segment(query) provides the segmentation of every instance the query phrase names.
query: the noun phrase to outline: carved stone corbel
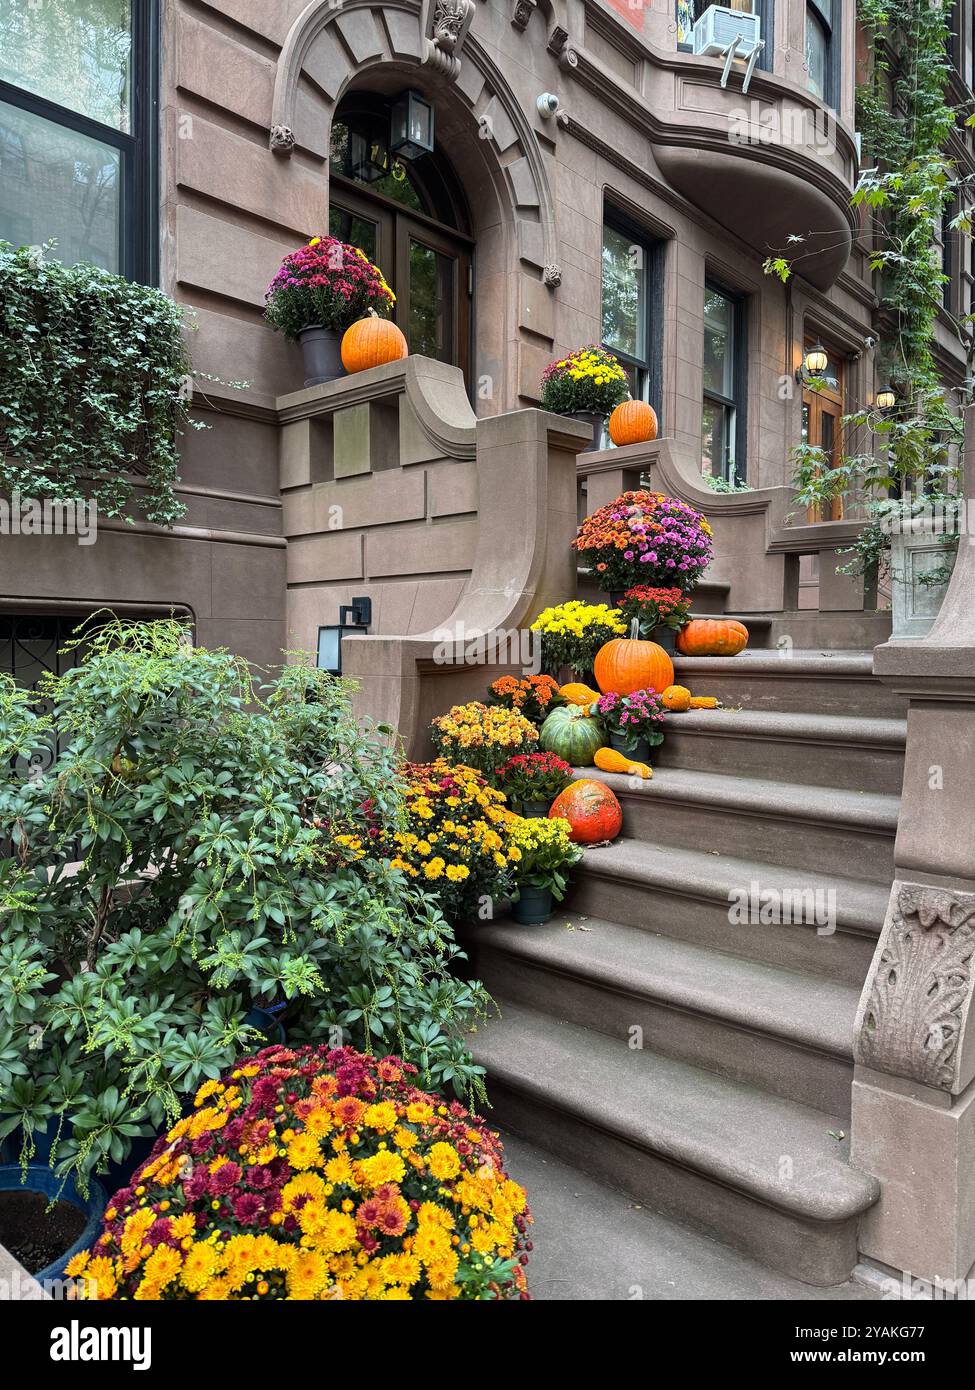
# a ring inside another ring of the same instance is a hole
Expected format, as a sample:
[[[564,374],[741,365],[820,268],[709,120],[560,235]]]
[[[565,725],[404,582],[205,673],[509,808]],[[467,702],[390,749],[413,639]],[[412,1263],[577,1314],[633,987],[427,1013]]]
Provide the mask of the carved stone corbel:
[[[283,157],[289,157],[293,152],[295,145],[295,139],[293,131],[289,127],[282,125],[272,125],[270,132],[269,146],[272,152]]]
[[[460,54],[475,11],[475,0],[423,0],[422,16],[423,36],[423,63],[432,67],[450,80],[455,80],[461,68]]]
[[[523,31],[527,28],[533,14],[537,7],[538,0],[514,0],[514,5],[510,23],[519,31]]]
[[[561,266],[554,263],[546,265],[543,269],[543,283],[546,287],[554,289],[562,285],[563,273]]]
[[[855,1060],[879,1072],[910,1079],[927,1086],[956,1094],[972,1080],[974,1040],[965,1040],[973,993],[975,944],[975,893],[894,880],[885,922],[856,1017]]]
[[[548,49],[558,60],[560,68],[565,69],[575,68],[578,64],[578,54],[570,44],[568,31],[559,25],[554,27],[549,39]]]

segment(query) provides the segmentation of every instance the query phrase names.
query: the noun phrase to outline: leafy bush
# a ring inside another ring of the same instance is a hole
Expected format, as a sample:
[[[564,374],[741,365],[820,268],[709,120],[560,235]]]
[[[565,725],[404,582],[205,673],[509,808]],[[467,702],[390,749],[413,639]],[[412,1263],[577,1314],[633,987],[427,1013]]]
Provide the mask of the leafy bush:
[[[259,1035],[245,1021],[251,1007],[282,1003],[289,1038],[393,1049],[418,1066],[421,1085],[453,1085],[459,1095],[481,1084],[460,1033],[485,1002],[482,989],[451,977],[447,966],[460,955],[435,898],[388,863],[385,846],[402,813],[403,792],[393,751],[352,717],[349,685],[296,663],[257,691],[241,659],[192,646],[179,622],[110,624],[95,634],[80,665],[43,685],[63,747],[51,771],[22,781],[11,768],[11,757],[28,753],[45,727],[9,678],[0,678],[0,825],[12,828],[11,849],[0,863],[0,1138],[23,1126],[25,1158],[39,1129],[56,1136],[52,1164],[85,1173],[122,1160],[134,1140],[178,1119],[185,1098],[251,1048]]]
[[[83,497],[93,499],[103,517],[124,517],[133,497],[132,473],[144,474],[145,488],[138,489],[138,504],[146,520],[169,525],[184,511],[175,494],[179,463],[178,440],[184,427],[204,428],[187,415],[190,364],[183,336],[183,310],[158,289],[144,286],[85,263],[67,267],[32,248],[0,243],[0,364],[0,488],[41,500],[68,501]]]

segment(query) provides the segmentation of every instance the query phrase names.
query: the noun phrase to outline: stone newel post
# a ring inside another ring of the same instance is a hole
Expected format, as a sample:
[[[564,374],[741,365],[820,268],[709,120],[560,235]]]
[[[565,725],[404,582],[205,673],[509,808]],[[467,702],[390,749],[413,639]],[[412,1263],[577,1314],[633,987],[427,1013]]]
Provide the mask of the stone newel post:
[[[909,697],[908,732],[902,802],[895,849],[895,873],[885,923],[862,995],[856,1023],[852,1126],[852,1161],[882,1181],[881,1201],[864,1217],[860,1239],[862,1254],[919,1278],[955,1280],[967,1277],[975,1262],[975,1012],[972,1007],[975,978],[975,536],[962,536],[952,579],[939,616],[925,638],[893,640],[875,649],[874,668],[883,682]],[[975,497],[975,408],[968,409],[966,424],[965,497]]]

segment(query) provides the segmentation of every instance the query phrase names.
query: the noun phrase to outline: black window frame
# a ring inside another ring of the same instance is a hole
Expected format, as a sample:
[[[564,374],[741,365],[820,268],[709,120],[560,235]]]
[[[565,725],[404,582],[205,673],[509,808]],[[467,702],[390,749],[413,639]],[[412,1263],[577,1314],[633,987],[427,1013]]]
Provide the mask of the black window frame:
[[[732,379],[733,396],[729,397],[702,385],[702,429],[704,407],[708,401],[734,411],[734,458],[728,467],[728,459],[723,462],[721,477],[730,482],[744,484],[747,480],[747,326],[748,296],[728,286],[716,277],[706,274],[704,292],[718,293],[732,305],[733,315],[731,342],[734,356]],[[703,322],[703,304],[702,300],[702,326]]]
[[[604,229],[608,228],[625,237],[642,251],[642,275],[645,310],[644,321],[644,357],[637,357],[600,338],[624,366],[646,373],[648,403],[653,407],[658,419],[658,434],[663,434],[662,397],[663,380],[662,361],[662,328],[664,313],[664,259],[666,252],[666,240],[656,237],[610,205],[605,205],[600,228],[600,332],[602,336],[603,285],[602,278],[602,256]]]
[[[805,49],[805,24],[811,10],[826,36],[826,69],[824,91],[821,100],[832,110],[838,110],[840,99],[842,58],[841,49],[842,25],[841,0],[831,0],[831,18],[825,14],[817,0],[805,0],[803,40]]]
[[[159,104],[159,0],[131,0],[132,50],[131,133],[121,131],[11,83],[0,80],[0,101],[119,150],[119,274],[126,279],[152,285],[159,283],[158,132]]]

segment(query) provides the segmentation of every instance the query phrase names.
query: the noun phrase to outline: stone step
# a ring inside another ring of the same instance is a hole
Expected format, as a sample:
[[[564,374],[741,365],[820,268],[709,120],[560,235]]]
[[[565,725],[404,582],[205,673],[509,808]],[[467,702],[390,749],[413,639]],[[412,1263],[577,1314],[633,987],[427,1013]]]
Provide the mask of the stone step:
[[[885,915],[890,886],[826,874],[802,872],[744,858],[623,839],[588,851],[576,872],[567,907],[572,912],[625,923],[691,944],[790,970],[813,973],[859,990],[866,976]]]
[[[505,1158],[508,1174],[526,1189],[534,1223],[531,1229],[533,1249],[527,1271],[530,1294],[535,1301],[695,1301],[699,1300],[872,1301],[880,1298],[879,1292],[855,1281],[821,1289],[775,1272],[747,1256],[657,1212],[619,1192],[617,1184],[604,1185],[517,1136],[503,1132]]]
[[[668,716],[665,743],[653,751],[654,766],[703,771],[734,769],[735,775],[893,794],[901,793],[907,720],[745,709],[688,711]]]
[[[735,657],[675,657],[677,681],[690,687],[695,694],[717,696],[724,704],[745,709],[901,718],[906,717],[907,701],[874,678],[871,652],[814,651],[786,648],[767,650],[750,648]]]
[[[598,778],[613,790],[623,806],[625,835],[654,844],[712,849],[722,853],[822,873],[825,880],[832,867],[840,863],[849,876],[889,884],[893,876],[893,849],[899,803],[898,796],[669,767],[659,769],[650,781],[622,774],[600,773]],[[578,776],[591,776],[593,769],[577,769]]]
[[[603,1182],[612,1182],[663,1213],[680,1218],[792,1277],[823,1287],[847,1280],[856,1262],[856,1233],[859,1216],[877,1200],[879,1184],[848,1165],[841,1121],[823,1112],[776,1097],[680,1061],[629,1047],[625,1042],[501,1001],[503,1016],[480,1028],[473,1039],[475,1059],[487,1069],[493,1121],[549,1150]]]
[[[510,921],[478,925],[466,942],[475,972],[493,996],[598,1031],[626,1044],[639,1028],[642,1047],[847,1118],[851,1098],[853,1026],[860,992],[856,987],[808,974],[788,971],[610,921],[561,912],[545,925],[523,926]]]
[[[698,584],[693,593],[693,604],[698,616],[724,616],[728,594],[732,585],[727,581],[705,579]],[[610,596],[599,588],[587,566],[577,566],[578,597],[592,603],[610,602]]]

